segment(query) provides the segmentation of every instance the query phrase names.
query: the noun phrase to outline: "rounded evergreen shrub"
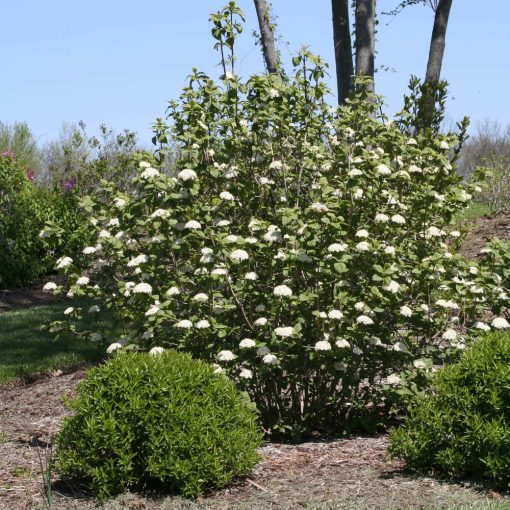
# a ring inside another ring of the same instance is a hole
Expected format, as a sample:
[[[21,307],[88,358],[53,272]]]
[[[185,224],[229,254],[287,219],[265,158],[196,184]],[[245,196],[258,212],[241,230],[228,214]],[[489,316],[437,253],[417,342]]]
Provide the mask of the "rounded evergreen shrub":
[[[391,432],[390,450],[391,456],[403,458],[411,467],[425,471],[435,470],[452,476],[474,476],[489,480],[500,487],[508,487],[510,482],[510,341],[508,334],[491,334],[477,342],[465,352],[458,363],[444,368],[438,372],[431,393],[417,398],[413,404],[403,426]]]
[[[78,387],[77,396],[67,404],[74,414],[65,419],[57,438],[56,469],[62,475],[82,481],[101,499],[131,488],[139,489],[158,488],[192,497],[212,488],[220,488],[226,485],[235,477],[247,475],[259,459],[256,450],[262,438],[253,407],[224,375],[216,374],[211,366],[182,353],[154,349],[151,354],[131,352],[118,353],[104,365],[90,370],[86,378]]]

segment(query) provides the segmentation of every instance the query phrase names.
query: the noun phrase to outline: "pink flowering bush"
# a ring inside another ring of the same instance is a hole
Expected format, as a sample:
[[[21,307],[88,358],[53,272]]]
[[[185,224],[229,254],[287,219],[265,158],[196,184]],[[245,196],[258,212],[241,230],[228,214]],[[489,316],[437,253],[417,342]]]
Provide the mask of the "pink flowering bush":
[[[454,169],[454,148],[460,141],[454,134],[410,137],[400,125],[378,114],[381,102],[361,91],[344,107],[332,107],[325,101],[329,91],[322,79],[327,69],[323,61],[305,51],[293,59],[294,71],[282,80],[274,76],[255,75],[244,81],[234,74],[233,42],[225,35],[241,29],[229,19],[241,15],[231,6],[216,16],[216,38],[225,55],[223,75],[218,83],[194,69],[179,101],[170,102],[167,121],[157,120],[155,139],[165,154],[168,139],[178,147],[177,170],[171,174],[160,171],[160,162],[142,160],[130,194],[119,192],[113,184],[103,186],[107,201],[90,198],[85,201],[95,239],[84,251],[90,260],[86,271],[77,273],[71,260],[60,260],[58,266],[69,274],[70,288],[54,291],[89,296],[97,308],[92,312],[76,308],[57,328],[68,327],[97,341],[181,349],[212,363],[250,393],[268,429],[296,432],[331,427],[345,428],[384,407],[387,394],[424,383],[431,371],[433,361],[450,358],[488,327],[483,318],[494,308],[503,314],[508,301],[488,266],[481,268],[456,254],[462,235],[451,227],[453,214],[466,207],[479,184],[461,181]],[[101,319],[101,312],[109,308],[125,328],[124,338],[111,338]],[[97,331],[79,329],[79,319],[91,312],[97,315]]]

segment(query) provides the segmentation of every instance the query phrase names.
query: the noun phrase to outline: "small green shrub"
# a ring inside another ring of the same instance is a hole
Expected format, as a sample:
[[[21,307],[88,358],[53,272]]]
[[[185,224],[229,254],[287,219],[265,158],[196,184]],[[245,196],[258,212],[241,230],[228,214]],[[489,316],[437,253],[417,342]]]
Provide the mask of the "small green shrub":
[[[392,431],[390,438],[390,452],[392,456],[403,458],[413,468],[426,471],[434,470],[454,476],[475,476],[489,480],[500,487],[508,487],[510,480],[510,341],[508,334],[492,334],[477,342],[465,352],[458,363],[444,368],[436,376],[432,393],[416,399],[403,426]]]
[[[261,436],[252,407],[225,376],[216,374],[210,365],[175,351],[166,351],[158,355],[130,352],[117,354],[105,365],[90,370],[86,379],[79,385],[77,398],[67,403],[74,414],[64,420],[63,426],[57,438],[56,467],[60,474],[78,478],[85,482],[100,499],[121,492],[128,488],[150,488],[159,487],[188,496],[196,496],[210,488],[219,488],[228,484],[234,477],[246,475],[259,459],[255,449],[261,443]]]

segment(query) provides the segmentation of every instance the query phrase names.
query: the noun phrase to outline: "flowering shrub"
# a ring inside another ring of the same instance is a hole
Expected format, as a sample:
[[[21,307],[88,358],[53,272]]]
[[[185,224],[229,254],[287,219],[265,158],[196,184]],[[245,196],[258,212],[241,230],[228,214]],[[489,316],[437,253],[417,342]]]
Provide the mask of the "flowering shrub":
[[[154,348],[149,354],[135,353],[120,353],[107,363],[88,372],[87,377],[78,387],[77,396],[68,404],[74,414],[65,419],[57,438],[56,467],[60,474],[78,479],[102,499],[130,488],[150,488],[159,487],[188,496],[196,496],[210,488],[220,488],[228,484],[234,476],[246,476],[259,459],[256,450],[262,439],[254,411],[226,377],[215,375],[210,366],[181,353]]]
[[[480,340],[464,353],[459,363],[441,369],[435,377],[432,392],[415,400],[403,426],[392,431],[390,449],[392,455],[404,458],[411,467],[428,471],[436,469],[449,475],[460,476],[470,475],[487,479],[506,489],[510,481],[508,467],[510,460],[510,346],[508,334],[490,334]]]
[[[453,169],[451,148],[460,141],[452,133],[432,140],[428,134],[411,138],[384,117],[375,118],[381,104],[361,90],[345,107],[333,108],[326,104],[325,63],[305,51],[294,59],[294,74],[283,81],[274,76],[254,75],[244,82],[233,73],[233,42],[226,36],[239,30],[232,5],[219,14],[215,34],[226,58],[220,84],[194,70],[179,102],[170,103],[168,127],[158,120],[155,141],[175,140],[181,150],[176,172],[170,175],[159,170],[156,163],[141,162],[132,194],[123,194],[108,184],[106,206],[91,197],[86,203],[96,238],[84,251],[90,259],[88,270],[76,273],[72,260],[62,259],[57,264],[70,275],[70,294],[89,296],[101,309],[110,308],[126,328],[122,342],[149,348],[155,344],[181,349],[214,363],[247,390],[256,403],[267,428],[298,431],[331,426],[344,427],[378,408],[388,390],[403,390],[407,380],[420,381],[436,360],[452,357],[485,327],[483,316],[492,307],[503,313],[506,300],[489,268],[483,269],[455,254],[461,234],[449,227],[454,213],[467,205],[478,184],[462,182]],[[98,331],[80,331],[94,339],[111,340],[98,317]],[[71,328],[88,311],[76,308],[70,316]]]

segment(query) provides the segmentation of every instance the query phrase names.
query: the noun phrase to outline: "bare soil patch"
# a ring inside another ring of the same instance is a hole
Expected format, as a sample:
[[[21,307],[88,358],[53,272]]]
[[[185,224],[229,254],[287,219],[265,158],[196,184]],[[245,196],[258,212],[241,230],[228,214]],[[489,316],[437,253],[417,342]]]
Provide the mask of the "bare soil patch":
[[[469,230],[465,240],[460,251],[462,255],[472,260],[478,257],[482,248],[492,239],[497,237],[502,240],[506,240],[510,239],[510,215],[506,214],[481,217],[470,220],[466,223]]]
[[[195,501],[170,496],[126,494],[106,503],[101,507],[109,510],[132,509],[174,509],[255,510],[284,508],[317,510],[328,509],[425,509],[445,508],[502,497],[479,487],[449,483],[434,479],[414,476],[405,471],[401,463],[389,460],[386,455],[387,436],[373,437],[354,437],[304,443],[297,445],[270,443],[260,449],[262,459],[249,480]],[[44,508],[40,490],[42,480],[37,451],[50,441],[65,413],[62,397],[72,395],[79,380],[84,377],[84,369],[67,374],[55,373],[28,385],[16,384],[0,387],[0,431],[2,438],[0,449],[0,508],[6,510],[38,510]],[[77,487],[70,487],[55,479],[53,508],[57,510],[101,508],[91,496]]]

